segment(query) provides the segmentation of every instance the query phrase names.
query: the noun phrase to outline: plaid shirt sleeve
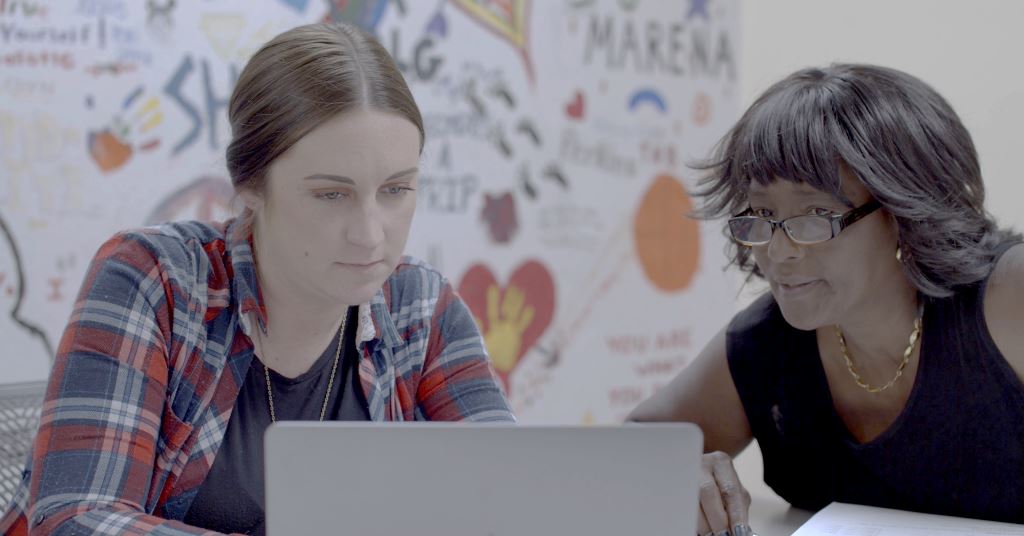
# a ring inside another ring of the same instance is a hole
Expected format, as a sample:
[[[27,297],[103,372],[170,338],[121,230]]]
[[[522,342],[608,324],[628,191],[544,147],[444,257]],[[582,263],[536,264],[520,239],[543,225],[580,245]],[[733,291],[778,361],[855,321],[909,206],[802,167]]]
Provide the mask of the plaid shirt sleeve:
[[[151,515],[161,496],[172,488],[172,467],[183,462],[180,448],[192,430],[168,404],[169,385],[178,386],[181,372],[173,356],[187,347],[172,336],[172,324],[186,321],[188,297],[159,261],[187,261],[187,249],[178,247],[177,253],[186,257],[163,259],[167,252],[153,246],[150,237],[141,233],[117,235],[101,247],[89,270],[57,352],[31,462],[30,489],[25,506],[26,516],[13,526],[24,527],[33,535],[66,534],[156,534],[172,536],[214,533]]]
[[[515,418],[491,364],[478,328],[468,307],[456,293],[447,279],[431,269],[426,269],[418,263],[418,273],[426,279],[421,285],[430,289],[425,294],[436,296],[430,316],[425,322],[429,327],[421,374],[416,394],[417,411],[425,420],[483,422],[514,422]]]

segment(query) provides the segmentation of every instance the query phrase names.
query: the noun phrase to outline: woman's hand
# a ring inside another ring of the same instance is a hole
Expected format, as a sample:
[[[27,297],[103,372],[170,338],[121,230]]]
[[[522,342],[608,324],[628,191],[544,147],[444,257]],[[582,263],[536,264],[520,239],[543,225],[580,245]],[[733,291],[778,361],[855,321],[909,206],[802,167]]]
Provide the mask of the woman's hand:
[[[698,535],[714,535],[729,534],[733,536],[752,536],[748,521],[748,514],[751,501],[750,494],[741,484],[732,462],[732,458],[724,452],[717,451],[702,455],[702,475],[699,493],[700,505],[697,531]]]

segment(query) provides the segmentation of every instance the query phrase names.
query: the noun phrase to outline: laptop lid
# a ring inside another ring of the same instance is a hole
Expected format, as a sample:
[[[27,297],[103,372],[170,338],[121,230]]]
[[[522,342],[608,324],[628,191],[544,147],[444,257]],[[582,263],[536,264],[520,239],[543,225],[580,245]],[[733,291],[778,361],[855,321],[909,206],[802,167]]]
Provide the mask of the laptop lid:
[[[502,424],[408,423],[282,422],[269,427],[265,440],[267,533],[272,536],[308,534],[521,536],[550,534],[621,535],[690,535],[696,526],[702,434],[693,424],[640,424],[609,427],[528,426]]]

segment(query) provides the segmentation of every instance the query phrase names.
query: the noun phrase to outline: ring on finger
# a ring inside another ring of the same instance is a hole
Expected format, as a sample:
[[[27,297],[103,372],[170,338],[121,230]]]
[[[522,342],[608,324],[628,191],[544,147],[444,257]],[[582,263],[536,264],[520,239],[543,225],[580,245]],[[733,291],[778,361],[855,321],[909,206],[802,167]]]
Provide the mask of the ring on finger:
[[[749,525],[745,524],[736,524],[733,528],[731,532],[731,536],[757,536],[753,531]]]

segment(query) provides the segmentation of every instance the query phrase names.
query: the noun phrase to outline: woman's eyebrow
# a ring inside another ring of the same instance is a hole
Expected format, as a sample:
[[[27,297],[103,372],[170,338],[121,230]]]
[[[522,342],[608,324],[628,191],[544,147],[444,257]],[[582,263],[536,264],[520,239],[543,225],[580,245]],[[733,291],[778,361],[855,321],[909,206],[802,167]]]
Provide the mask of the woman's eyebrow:
[[[304,180],[329,180],[343,183],[351,185],[355,185],[355,181],[348,177],[339,175],[322,173],[315,173],[304,178]],[[393,174],[384,180],[389,181],[409,175],[414,174],[418,172],[418,167],[413,167]]]

